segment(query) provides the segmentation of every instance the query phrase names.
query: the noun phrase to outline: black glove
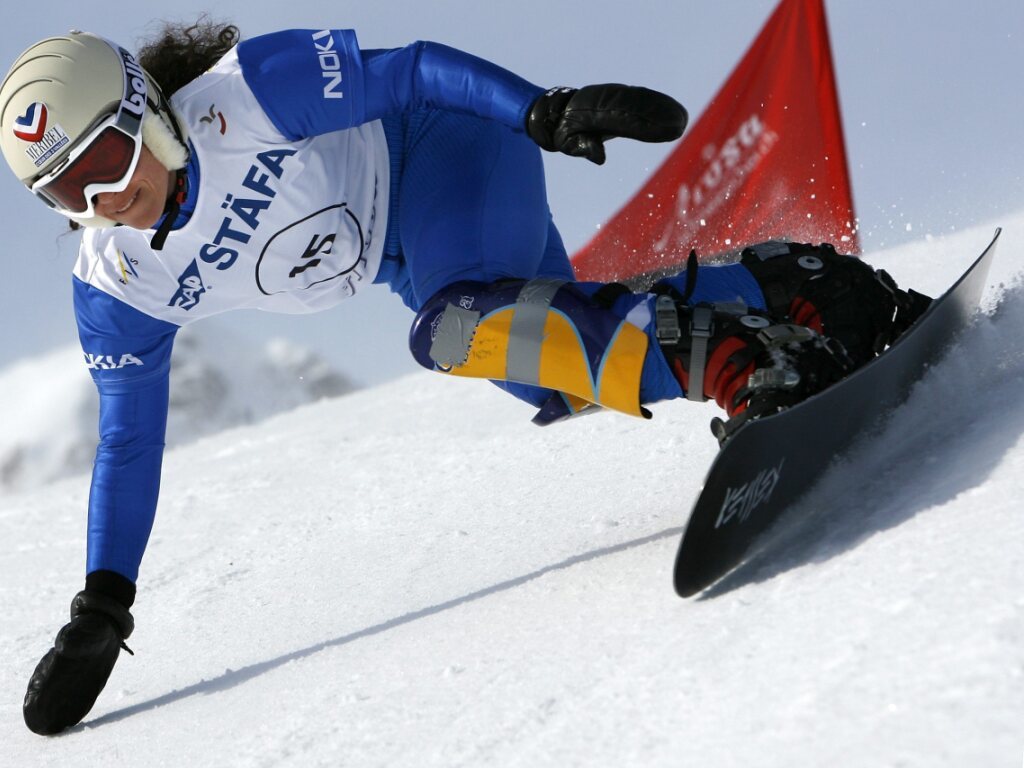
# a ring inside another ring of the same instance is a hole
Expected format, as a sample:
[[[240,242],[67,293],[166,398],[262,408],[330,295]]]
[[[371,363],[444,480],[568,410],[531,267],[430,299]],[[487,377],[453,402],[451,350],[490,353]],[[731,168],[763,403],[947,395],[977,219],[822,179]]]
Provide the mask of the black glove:
[[[76,595],[71,605],[71,621],[59,631],[54,644],[37,666],[29,682],[23,706],[24,719],[29,729],[40,735],[53,735],[81,721],[92,707],[107,681],[122,647],[127,648],[123,642],[133,632],[134,620],[128,609],[118,601],[100,592],[85,590]]]
[[[601,84],[575,89],[562,87],[550,89],[533,103],[526,119],[526,132],[543,149],[584,157],[599,165],[605,162],[604,140],[618,136],[649,142],[665,142],[680,138],[686,126],[688,117],[683,106],[667,95],[646,88],[616,84]]]

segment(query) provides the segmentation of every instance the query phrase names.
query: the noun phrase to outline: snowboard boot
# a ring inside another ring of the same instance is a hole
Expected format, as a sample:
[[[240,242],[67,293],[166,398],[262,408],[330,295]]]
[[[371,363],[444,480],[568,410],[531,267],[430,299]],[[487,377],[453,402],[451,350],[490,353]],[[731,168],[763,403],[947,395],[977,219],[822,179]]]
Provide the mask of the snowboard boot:
[[[729,420],[714,419],[712,429],[721,444],[747,421],[778,412],[807,398],[839,380],[855,367],[843,348],[810,328],[792,323],[777,323],[764,312],[748,309],[744,304],[701,304],[689,306],[667,295],[660,295],[656,302],[657,337],[667,361],[688,399],[699,401],[712,399],[727,412]]]
[[[71,605],[71,621],[59,631],[54,644],[38,664],[29,682],[23,706],[24,720],[29,729],[40,735],[54,735],[80,722],[92,707],[107,681],[122,648],[131,653],[124,643],[135,627],[132,615],[119,601],[99,592],[84,590],[76,595]]]
[[[816,245],[775,241],[769,241],[745,248],[741,254],[741,262],[751,273],[762,290],[769,314],[774,317],[808,327],[842,344],[852,361],[858,367],[868,362],[898,338],[929,306],[932,299],[912,290],[900,290],[894,280],[883,270],[874,270],[856,257],[838,254],[830,243]]]

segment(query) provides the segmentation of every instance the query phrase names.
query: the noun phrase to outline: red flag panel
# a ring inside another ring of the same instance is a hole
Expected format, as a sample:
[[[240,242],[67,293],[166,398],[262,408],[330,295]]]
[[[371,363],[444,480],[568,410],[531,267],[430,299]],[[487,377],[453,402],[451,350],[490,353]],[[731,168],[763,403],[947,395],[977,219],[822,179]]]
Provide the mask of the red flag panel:
[[[747,244],[777,237],[807,242],[834,242],[842,252],[860,252],[823,0],[782,0],[732,74],[676,149],[638,192],[572,260],[580,280],[609,280],[672,270],[683,263],[692,248],[702,257],[735,250]]]

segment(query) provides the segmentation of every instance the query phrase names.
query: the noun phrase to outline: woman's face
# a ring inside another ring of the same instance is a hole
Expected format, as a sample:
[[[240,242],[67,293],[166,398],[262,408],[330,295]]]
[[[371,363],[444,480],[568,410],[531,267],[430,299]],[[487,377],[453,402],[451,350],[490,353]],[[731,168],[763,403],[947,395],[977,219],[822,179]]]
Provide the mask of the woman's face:
[[[120,192],[103,192],[95,196],[95,210],[98,215],[135,229],[143,230],[153,228],[159,219],[173,190],[173,173],[167,170],[153,155],[144,144],[138,163],[127,187]]]

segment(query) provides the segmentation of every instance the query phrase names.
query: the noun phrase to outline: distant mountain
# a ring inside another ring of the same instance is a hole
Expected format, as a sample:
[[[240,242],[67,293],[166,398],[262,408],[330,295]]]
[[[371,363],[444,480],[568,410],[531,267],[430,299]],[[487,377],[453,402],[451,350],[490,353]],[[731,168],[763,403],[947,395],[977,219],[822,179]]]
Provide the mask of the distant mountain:
[[[309,402],[346,393],[355,388],[351,381],[311,351],[281,340],[272,340],[261,348],[227,335],[207,323],[200,333],[185,327],[178,335],[172,359],[171,400],[167,437],[168,446],[179,445],[233,426],[251,423]],[[63,477],[90,470],[97,441],[98,397],[78,347],[65,347],[0,371],[0,495],[31,489]]]

